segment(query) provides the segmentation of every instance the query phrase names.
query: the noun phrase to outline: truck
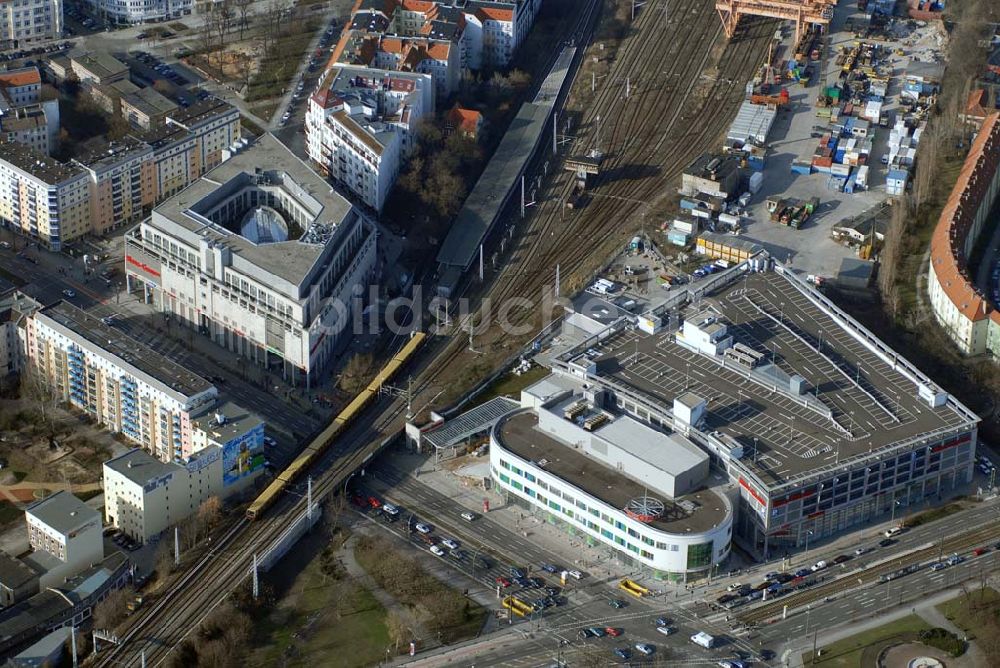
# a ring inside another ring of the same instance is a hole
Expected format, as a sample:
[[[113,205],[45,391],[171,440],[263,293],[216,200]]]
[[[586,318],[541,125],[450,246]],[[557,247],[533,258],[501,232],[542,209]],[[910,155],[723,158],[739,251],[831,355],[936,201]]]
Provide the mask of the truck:
[[[704,632],[698,632],[690,638],[691,642],[707,649],[712,649],[718,644],[718,640],[716,637]]]

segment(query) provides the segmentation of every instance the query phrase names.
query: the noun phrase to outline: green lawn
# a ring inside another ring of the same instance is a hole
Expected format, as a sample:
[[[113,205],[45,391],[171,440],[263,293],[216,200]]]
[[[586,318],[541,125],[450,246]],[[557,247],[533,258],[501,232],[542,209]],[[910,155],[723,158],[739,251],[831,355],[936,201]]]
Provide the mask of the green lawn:
[[[994,633],[997,626],[995,621],[1000,613],[1000,593],[990,587],[982,590],[978,588],[969,592],[968,596],[961,595],[937,606],[937,609],[957,626],[968,634],[970,640],[990,638]]]
[[[919,632],[931,627],[916,615],[911,615],[871,630],[860,633],[819,649],[820,656],[812,664],[813,654],[810,650],[802,655],[803,665],[820,665],[830,667],[858,668],[857,667],[875,666],[875,658],[884,647],[906,640],[915,640]]]
[[[549,370],[543,366],[535,365],[528,372],[517,375],[509,373],[501,377],[481,392],[473,401],[466,405],[463,409],[468,410],[499,396],[506,396],[518,399],[522,390],[548,375]]]
[[[335,581],[322,577],[317,557],[297,577],[289,595],[268,618],[259,625],[258,648],[251,656],[247,666],[332,666],[351,668],[376,665],[383,658],[390,643],[385,623],[385,610],[367,589],[347,580]]]

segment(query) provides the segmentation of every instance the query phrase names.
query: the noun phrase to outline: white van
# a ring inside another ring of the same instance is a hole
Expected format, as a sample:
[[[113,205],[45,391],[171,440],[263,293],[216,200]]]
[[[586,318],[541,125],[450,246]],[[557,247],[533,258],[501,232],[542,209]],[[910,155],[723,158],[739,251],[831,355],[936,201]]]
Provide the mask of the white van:
[[[712,649],[717,643],[717,639],[713,636],[704,632],[700,632],[690,637],[691,642],[708,649]]]
[[[903,530],[901,527],[897,526],[886,530],[883,535],[887,538],[891,538],[900,534]]]

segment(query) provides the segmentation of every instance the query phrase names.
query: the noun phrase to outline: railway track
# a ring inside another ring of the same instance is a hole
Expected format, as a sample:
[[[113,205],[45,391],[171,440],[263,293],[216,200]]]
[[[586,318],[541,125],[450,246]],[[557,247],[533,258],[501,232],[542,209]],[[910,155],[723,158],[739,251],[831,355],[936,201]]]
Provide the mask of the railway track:
[[[1000,538],[1000,522],[994,521],[988,525],[960,535],[942,540],[937,543],[884,562],[860,572],[852,573],[796,593],[773,600],[741,614],[736,612],[736,617],[745,624],[758,624],[782,615],[786,607],[789,611],[845,591],[880,583],[880,577],[914,564],[921,564],[930,560],[956,553],[964,552]]]
[[[619,50],[604,85],[591,95],[586,78],[575,81],[570,99],[590,98],[577,126],[581,131],[569,152],[577,156],[598,147],[606,156],[597,180],[587,207],[567,214],[563,204],[574,185],[567,172],[554,175],[520,233],[521,245],[512,249],[484,295],[494,310],[513,297],[527,298],[533,303],[508,319],[515,325],[539,318],[542,286],[554,283],[556,264],[560,265],[564,276],[584,269],[601,253],[612,250],[608,240],[623,239],[639,226],[636,214],[645,215],[663,197],[685,166],[699,153],[717,144],[743,96],[743,85],[764,58],[776,21],[747,20],[736,43],[721,44],[722,30],[711,4],[696,0],[673,1],[667,20],[655,4],[642,11]],[[458,336],[451,343],[426,380],[435,381],[452,365],[461,365],[466,354],[465,337]],[[511,338],[495,326],[477,337],[477,348],[507,348]],[[705,80],[701,75],[720,48],[715,76]],[[629,77],[629,97],[625,101],[625,77]]]

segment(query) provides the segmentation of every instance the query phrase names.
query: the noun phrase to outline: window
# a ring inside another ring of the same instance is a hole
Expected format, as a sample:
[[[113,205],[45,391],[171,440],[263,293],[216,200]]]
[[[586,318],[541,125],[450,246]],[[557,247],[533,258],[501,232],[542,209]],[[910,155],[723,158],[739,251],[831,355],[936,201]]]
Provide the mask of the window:
[[[500,473],[499,477],[501,481],[502,482],[506,484],[510,484],[510,478],[506,474]]]
[[[505,460],[500,460],[500,464],[502,468],[509,470],[511,468],[509,463]]]
[[[653,557],[652,553],[649,552],[645,550],[640,550],[640,554],[643,558],[651,560]]]
[[[621,546],[625,546],[626,544],[624,537],[618,536],[616,535],[614,538],[615,543]]]
[[[631,528],[627,528],[627,533],[629,536],[634,538],[639,537],[639,535],[637,531]]]
[[[529,481],[530,482],[535,482],[536,480],[535,476],[531,473],[526,471],[524,474],[525,479]]]
[[[639,548],[635,545],[631,543],[627,543],[627,549],[632,552],[637,553],[639,553]]]
[[[618,529],[622,531],[626,530],[625,524],[620,521],[615,520],[617,521],[614,521],[614,526]]]
[[[551,508],[557,511],[557,512],[561,510],[561,508],[559,504],[558,504],[554,501],[550,500],[548,504],[550,508]]]
[[[601,535],[606,538],[610,540],[613,540],[614,536],[613,535],[609,530],[602,528],[601,531]]]

